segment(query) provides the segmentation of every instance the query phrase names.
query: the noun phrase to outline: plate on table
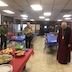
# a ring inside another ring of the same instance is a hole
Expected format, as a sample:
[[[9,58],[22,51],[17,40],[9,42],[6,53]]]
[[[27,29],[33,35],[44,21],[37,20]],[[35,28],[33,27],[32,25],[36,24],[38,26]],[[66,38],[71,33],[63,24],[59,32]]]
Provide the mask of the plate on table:
[[[23,50],[17,50],[19,51],[15,51],[15,56],[20,57],[25,55],[25,51]]]
[[[10,48],[6,48],[8,49],[2,50],[3,55],[4,54],[9,54],[14,51]]]
[[[3,64],[5,65],[0,65],[0,72],[12,72],[13,70],[13,66],[9,64]]]
[[[12,60],[13,56],[12,55],[4,54],[2,55],[0,55],[0,64],[5,64]]]

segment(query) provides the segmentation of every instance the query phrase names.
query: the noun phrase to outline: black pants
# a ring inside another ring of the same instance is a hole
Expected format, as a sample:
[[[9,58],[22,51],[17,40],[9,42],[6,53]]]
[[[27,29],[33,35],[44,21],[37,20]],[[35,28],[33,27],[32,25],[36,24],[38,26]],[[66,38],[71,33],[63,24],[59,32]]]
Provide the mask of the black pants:
[[[25,41],[26,39],[26,48],[30,48],[31,46],[31,42],[33,37],[32,36],[28,37],[26,35]]]
[[[7,37],[3,35],[1,35],[1,47],[2,49],[4,44],[4,49],[8,48],[7,47]]]

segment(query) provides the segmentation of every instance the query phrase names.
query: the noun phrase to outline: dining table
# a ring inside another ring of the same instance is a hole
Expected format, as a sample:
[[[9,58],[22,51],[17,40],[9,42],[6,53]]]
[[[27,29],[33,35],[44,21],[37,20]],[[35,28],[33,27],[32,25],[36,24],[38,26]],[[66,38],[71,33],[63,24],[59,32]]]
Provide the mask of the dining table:
[[[15,56],[15,48],[12,48],[13,51],[12,51],[11,55],[13,56],[12,60],[8,63],[6,63],[12,65],[13,69],[13,71],[11,72],[22,72],[24,68],[25,68],[28,61],[32,54],[33,56],[34,54],[34,50],[32,49],[27,49],[24,56],[19,57]]]
[[[22,43],[25,39],[25,35],[21,36],[16,36],[16,38],[14,39],[10,39],[9,42],[17,42]]]
[[[46,44],[50,46],[56,46],[57,44],[57,35],[55,35],[51,33],[47,33],[47,40]]]

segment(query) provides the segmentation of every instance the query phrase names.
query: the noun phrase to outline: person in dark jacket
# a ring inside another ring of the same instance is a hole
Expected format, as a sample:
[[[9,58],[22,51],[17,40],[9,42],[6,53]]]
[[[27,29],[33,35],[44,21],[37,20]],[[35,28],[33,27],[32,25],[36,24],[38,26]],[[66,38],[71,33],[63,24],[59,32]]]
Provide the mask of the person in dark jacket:
[[[3,24],[0,28],[1,40],[1,49],[3,49],[3,45],[4,45],[4,49],[8,48],[7,47],[7,39],[8,27],[6,24]]]

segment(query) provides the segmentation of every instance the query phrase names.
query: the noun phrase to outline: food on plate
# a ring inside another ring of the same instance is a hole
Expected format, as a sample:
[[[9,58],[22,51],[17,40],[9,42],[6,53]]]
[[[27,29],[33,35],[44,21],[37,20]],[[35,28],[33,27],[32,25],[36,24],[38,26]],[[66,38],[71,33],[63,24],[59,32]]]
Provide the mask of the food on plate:
[[[23,48],[23,46],[16,46],[16,48],[14,49],[18,50],[22,50]]]
[[[4,62],[5,61],[1,58],[3,57],[0,57],[0,64]]]
[[[4,54],[8,54],[13,51],[12,50],[11,48],[6,48],[8,49],[2,50],[3,55]]]
[[[5,60],[8,60],[12,57],[8,56],[3,56],[2,58]]]
[[[19,50],[15,52],[16,57],[17,56],[21,56],[25,55],[25,51],[21,50]]]
[[[0,55],[0,64],[6,63],[10,61],[10,59],[11,61],[13,57],[11,56],[13,55],[4,54],[2,55]]]

